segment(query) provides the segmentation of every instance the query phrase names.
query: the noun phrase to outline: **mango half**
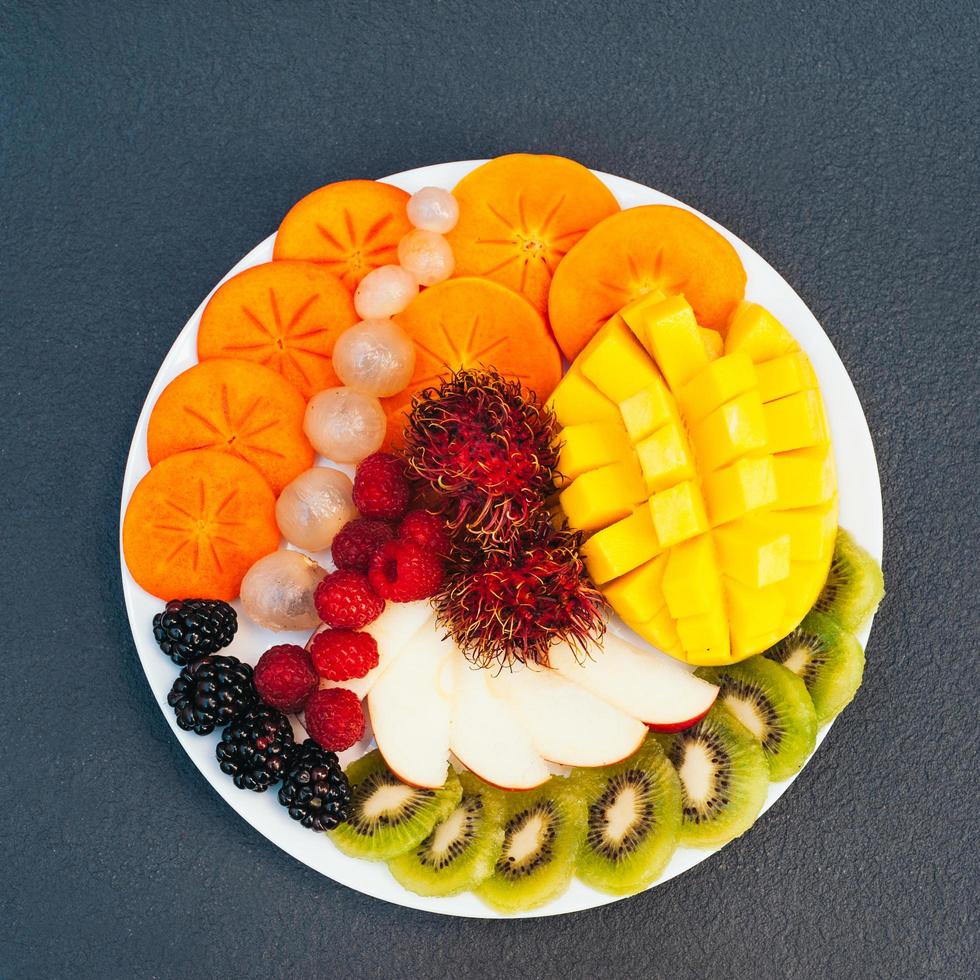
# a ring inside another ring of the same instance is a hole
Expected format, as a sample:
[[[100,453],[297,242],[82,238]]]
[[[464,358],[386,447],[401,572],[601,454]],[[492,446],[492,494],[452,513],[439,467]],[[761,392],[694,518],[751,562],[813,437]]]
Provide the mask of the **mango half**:
[[[810,610],[827,577],[837,525],[837,484],[828,421],[815,374],[805,353],[781,323],[761,306],[744,301],[734,312],[721,350],[717,335],[700,327],[686,298],[655,293],[631,303],[607,322],[572,364],[549,401],[563,429],[559,505],[570,525],[587,534],[581,552],[591,576],[626,623],[656,646],[679,659],[698,665],[731,663],[760,652],[790,633]]]

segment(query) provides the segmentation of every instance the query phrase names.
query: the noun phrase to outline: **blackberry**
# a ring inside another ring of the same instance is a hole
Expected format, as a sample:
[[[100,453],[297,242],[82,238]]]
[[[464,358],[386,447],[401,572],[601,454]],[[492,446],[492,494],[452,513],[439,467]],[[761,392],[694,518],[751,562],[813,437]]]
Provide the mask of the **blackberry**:
[[[160,648],[178,665],[184,666],[210,654],[216,653],[230,644],[237,630],[237,614],[229,604],[221,600],[199,599],[174,600],[168,602],[163,612],[156,614],[153,619],[153,634]]]
[[[231,656],[214,655],[205,657],[183,668],[174,683],[168,696],[168,702],[174,709],[179,728],[206,736],[217,727],[224,727],[239,714],[258,700],[254,685],[252,667]]]
[[[294,747],[294,740],[291,724],[282,712],[262,704],[256,704],[235,718],[224,730],[216,749],[216,756],[222,771],[232,776],[237,788],[263,792],[283,778],[289,766]]]
[[[291,818],[300,822],[304,827],[317,831],[329,831],[347,820],[349,812],[351,788],[335,753],[324,750],[310,738],[296,748],[289,769],[278,792],[279,802],[286,807]]]

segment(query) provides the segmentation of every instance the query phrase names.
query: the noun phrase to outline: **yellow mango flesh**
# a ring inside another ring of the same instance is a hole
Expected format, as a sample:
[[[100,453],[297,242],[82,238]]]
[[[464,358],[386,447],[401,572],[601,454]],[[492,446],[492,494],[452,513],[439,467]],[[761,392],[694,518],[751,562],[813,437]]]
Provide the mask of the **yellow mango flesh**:
[[[809,360],[802,351],[794,351],[755,365],[755,369],[759,390],[763,403],[767,403],[794,393],[818,387],[817,379]]]
[[[547,402],[547,406],[553,410],[560,425],[565,426],[592,422],[607,421],[614,423],[619,421],[619,413],[615,404],[608,399],[589,381],[582,375],[580,367],[574,363],[555,389]]]
[[[683,296],[648,295],[626,307],[599,331],[573,365],[551,400],[565,429],[567,464],[573,478],[558,497],[569,525],[592,534],[581,547],[584,562],[611,605],[638,634],[665,652],[694,664],[727,664],[762,651],[790,632],[807,613],[826,578],[837,522],[836,476],[828,423],[811,364],[790,333],[758,304],[744,303],[733,314],[722,350],[699,324]]]
[[[619,461],[582,474],[571,483],[559,496],[559,503],[572,528],[586,532],[595,531],[627,516],[643,501],[646,495],[645,485],[635,456],[626,456]]]
[[[561,448],[559,452],[558,470],[564,484],[584,473],[617,461],[625,456],[630,448],[624,428],[617,423],[597,422],[567,426],[563,431]]]
[[[590,575],[595,582],[600,585],[624,575],[651,559],[661,551],[648,508],[641,506],[630,515],[595,533],[582,545],[581,554]]]
[[[661,553],[649,561],[607,584],[603,591],[610,604],[616,609],[625,621],[644,622],[650,619],[664,608],[666,601],[663,592],[662,583],[668,555]]]
[[[637,444],[635,448],[647,489],[651,493],[671,487],[682,481],[691,479],[695,474],[694,458],[681,420],[678,416]]]

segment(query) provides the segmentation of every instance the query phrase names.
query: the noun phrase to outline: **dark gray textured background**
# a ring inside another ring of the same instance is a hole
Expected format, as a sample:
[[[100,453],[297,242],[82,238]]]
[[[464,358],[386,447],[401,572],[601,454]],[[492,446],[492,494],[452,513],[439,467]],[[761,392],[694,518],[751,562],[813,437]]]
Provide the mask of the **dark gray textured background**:
[[[976,3],[508,3],[0,3],[0,306],[2,573],[0,977],[283,977],[966,977],[977,972],[977,534],[978,20]],[[180,327],[217,278],[276,225],[290,204],[313,187],[338,178],[381,175],[436,161],[493,155],[515,149],[555,151],[665,190],[712,215],[766,256],[808,302],[836,345],[861,396],[876,443],[884,492],[888,597],[874,627],[864,689],[785,799],[748,835],[682,878],[628,902],[560,919],[488,923],[441,918],[392,907],[337,886],[277,851],[226,807],[187,760],[152,701],[131,643],[120,590],[116,537],[119,489],[130,435],[154,372]]]

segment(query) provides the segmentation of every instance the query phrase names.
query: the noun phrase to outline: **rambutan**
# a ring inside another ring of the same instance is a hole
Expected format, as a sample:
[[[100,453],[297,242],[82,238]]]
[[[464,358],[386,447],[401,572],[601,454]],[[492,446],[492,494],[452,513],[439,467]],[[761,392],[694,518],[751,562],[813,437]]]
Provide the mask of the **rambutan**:
[[[553,492],[558,453],[556,443],[559,427],[553,411],[539,404],[535,394],[524,389],[519,381],[507,380],[492,368],[463,369],[415,396],[405,433],[405,455],[412,476],[436,494],[452,533],[462,531],[487,547],[508,545],[543,513],[547,497]]]
[[[587,656],[587,644],[599,641],[606,628],[606,602],[591,581],[579,556],[580,535],[567,529],[553,527],[546,515],[506,547],[457,546],[449,564],[442,590],[432,599],[440,622],[471,662],[483,667],[530,662],[547,665],[549,648],[557,642],[567,642]]]

